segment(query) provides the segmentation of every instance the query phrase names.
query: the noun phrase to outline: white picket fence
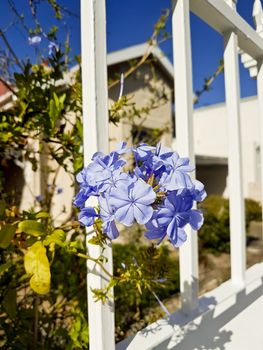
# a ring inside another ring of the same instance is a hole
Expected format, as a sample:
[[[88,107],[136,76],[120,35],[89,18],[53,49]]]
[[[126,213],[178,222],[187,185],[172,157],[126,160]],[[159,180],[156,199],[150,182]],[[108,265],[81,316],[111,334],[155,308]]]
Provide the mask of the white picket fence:
[[[228,126],[229,162],[230,229],[231,233],[231,279],[212,292],[217,304],[223,303],[227,298],[234,295],[244,308],[252,303],[262,294],[263,266],[257,265],[246,271],[244,200],[242,192],[242,175],[240,129],[240,98],[238,52],[242,52],[251,61],[257,64],[257,81],[261,139],[261,150],[263,149],[263,40],[261,36],[263,29],[263,14],[260,0],[255,0],[253,14],[256,26],[256,31],[236,12],[236,0],[174,0],[172,17],[176,116],[177,151],[183,156],[188,156],[194,165],[193,118],[193,94],[190,25],[190,10],[223,36],[224,41],[225,89],[228,120]],[[81,0],[81,28],[82,64],[84,144],[85,165],[89,162],[93,153],[99,150],[103,152],[108,152],[108,108],[106,46],[106,20],[104,0]],[[117,345],[118,350],[131,349],[177,349],[178,338],[189,337],[180,327],[194,319],[200,317],[212,308],[208,301],[211,293],[198,300],[198,248],[196,232],[188,230],[188,241],[180,250],[180,280],[182,309],[172,316],[170,320],[161,320],[145,330]],[[114,304],[112,299],[105,305],[99,302],[94,302],[90,289],[102,287],[106,277],[98,266],[88,263],[88,303],[90,350],[115,350],[114,329]],[[251,295],[237,298],[255,281],[260,283],[253,290],[253,299]],[[101,251],[95,246],[88,245],[89,254],[97,258]],[[112,253],[110,247],[105,252],[109,260],[107,268],[112,271]],[[172,337],[177,338],[171,342],[163,343]],[[256,345],[251,342],[253,349],[262,349]],[[263,164],[263,152],[261,152],[261,164]],[[206,53],[209,57],[209,47]],[[188,350],[187,344],[183,349]],[[261,177],[263,184],[263,171]]]

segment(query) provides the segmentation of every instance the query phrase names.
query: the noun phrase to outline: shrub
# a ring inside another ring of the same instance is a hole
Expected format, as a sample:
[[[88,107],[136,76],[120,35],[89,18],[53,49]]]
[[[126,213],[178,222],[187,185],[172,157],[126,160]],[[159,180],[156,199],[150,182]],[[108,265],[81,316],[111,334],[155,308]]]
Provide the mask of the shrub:
[[[249,225],[251,221],[261,221],[262,219],[262,209],[260,203],[255,201],[251,199],[247,199],[245,200],[246,218],[246,229],[248,230]]]
[[[158,249],[154,251],[152,247],[139,246],[138,244],[127,244],[123,245],[119,244],[113,244],[113,252],[115,273],[118,273],[118,268],[124,264],[128,264],[133,261],[135,256],[140,265],[144,260],[148,264],[150,265],[145,267],[151,269],[153,277],[158,275],[158,278],[163,278],[167,280],[163,281],[157,282],[153,291],[156,293],[161,300],[179,292],[179,266],[178,261],[166,246],[162,246]],[[142,293],[137,289],[127,283],[124,284],[115,288],[115,293],[116,323],[118,326],[118,332],[117,336],[118,340],[127,332],[132,324],[144,318],[147,313],[147,308],[158,306],[158,303],[151,291],[146,290]],[[152,263],[149,264],[149,255],[152,255]],[[145,255],[147,255],[147,259],[145,259]]]
[[[204,223],[202,227],[199,232],[199,238],[200,250],[204,249],[212,253],[217,254],[223,252],[229,252],[230,248],[230,233],[229,224],[230,220],[229,213],[229,200],[224,198],[220,196],[213,195],[206,198],[204,202],[199,204],[199,208],[203,211],[204,217]],[[249,225],[251,221],[261,221],[262,216],[261,211],[261,207],[259,203],[251,199],[246,199],[245,204],[246,232],[248,232]]]

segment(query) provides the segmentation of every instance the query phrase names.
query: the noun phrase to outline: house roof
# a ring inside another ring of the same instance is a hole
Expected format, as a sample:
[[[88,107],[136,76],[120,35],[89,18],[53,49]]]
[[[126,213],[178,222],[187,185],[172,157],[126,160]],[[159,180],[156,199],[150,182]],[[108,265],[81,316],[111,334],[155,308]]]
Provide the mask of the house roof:
[[[141,57],[148,51],[157,61],[167,74],[173,82],[173,76],[174,72],[172,63],[170,61],[164,53],[157,45],[151,46],[147,43],[136,45],[116,51],[112,52],[107,55],[107,62],[108,66],[110,66]]]
[[[142,44],[136,45],[109,53],[107,55],[107,63],[108,67],[127,61],[138,58],[142,57],[148,50],[150,54],[154,57],[170,79],[173,81],[173,65],[163,52],[158,46],[154,45],[150,46],[147,42]],[[76,66],[72,67],[69,72],[65,74],[64,78],[57,82],[59,86],[68,83],[74,74],[80,67],[76,65]],[[13,95],[9,91],[5,92],[3,90],[2,95],[0,92],[0,103],[2,106],[10,100],[10,95]]]

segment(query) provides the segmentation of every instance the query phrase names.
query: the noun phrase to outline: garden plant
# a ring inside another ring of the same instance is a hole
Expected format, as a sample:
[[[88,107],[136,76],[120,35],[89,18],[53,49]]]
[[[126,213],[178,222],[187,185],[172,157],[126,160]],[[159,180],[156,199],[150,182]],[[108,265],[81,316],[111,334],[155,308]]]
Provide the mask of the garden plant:
[[[123,337],[129,326],[142,315],[142,308],[150,306],[156,298],[166,314],[166,309],[158,296],[165,297],[178,291],[178,262],[173,259],[166,245],[161,244],[164,239],[169,240],[175,248],[184,243],[187,238],[183,227],[189,223],[195,230],[199,229],[203,221],[202,213],[192,205],[205,199],[205,191],[202,183],[192,180],[189,174],[193,169],[186,158],[180,158],[178,154],[162,146],[158,141],[166,129],[153,129],[151,138],[140,144],[143,122],[157,107],[167,101],[166,91],[152,87],[152,95],[143,107],[135,106],[131,97],[121,95],[109,108],[109,122],[116,125],[123,120],[132,124],[136,118],[142,121],[136,136],[136,145],[129,147],[124,142],[108,155],[96,153],[88,167],[83,169],[83,141],[81,84],[81,59],[72,54],[67,36],[64,44],[58,41],[57,33],[69,11],[54,0],[46,2],[53,14],[55,24],[48,28],[43,27],[38,15],[39,1],[27,1],[33,24],[29,26],[17,9],[14,1],[10,0],[9,4],[14,16],[14,25],[19,27],[26,37],[26,44],[36,49],[35,61],[18,58],[6,34],[7,28],[0,28],[0,37],[6,49],[0,50],[0,81],[13,96],[11,105],[0,110],[0,301],[0,347],[8,349],[88,349],[88,327],[86,297],[86,260],[95,259],[87,255],[85,246],[86,226],[92,226],[94,231],[89,242],[103,246],[114,240],[132,225],[132,232],[145,231],[145,246],[133,242],[125,245],[113,244],[114,273],[110,274],[104,267],[104,254],[95,260],[109,276],[109,284],[102,290],[93,290],[94,297],[103,301],[107,298],[110,288],[115,286],[117,340]],[[72,176],[76,194],[73,208],[66,221],[57,226],[52,212],[53,200],[60,197],[64,187],[57,182],[58,169],[63,169]],[[20,210],[21,190],[14,185],[22,176],[27,162],[35,172],[40,171],[45,183],[42,193],[34,193],[34,203],[25,210]],[[156,24],[148,43],[150,48],[168,38],[165,28],[169,11],[165,11]],[[153,67],[149,49],[142,58],[134,61],[123,75],[124,80],[135,72],[143,63]],[[215,73],[204,82],[204,87],[196,93],[196,100],[206,91],[223,68],[222,61]],[[121,84],[122,77],[118,75],[109,82],[109,89]],[[52,161],[53,166],[41,168],[41,157]],[[94,208],[84,204],[91,197],[96,197],[97,204]],[[124,307],[126,302],[130,307],[130,313]],[[73,112],[74,120],[69,117]],[[72,70],[74,64],[78,69]]]

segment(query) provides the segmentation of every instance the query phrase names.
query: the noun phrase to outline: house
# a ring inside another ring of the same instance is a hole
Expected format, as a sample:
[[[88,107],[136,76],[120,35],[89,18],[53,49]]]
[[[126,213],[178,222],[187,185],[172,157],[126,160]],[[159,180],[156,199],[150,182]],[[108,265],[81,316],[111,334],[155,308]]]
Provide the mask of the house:
[[[108,68],[108,79],[110,80],[128,70],[130,66],[129,62],[133,61],[137,62],[148,52],[150,52],[150,60],[143,64],[124,80],[123,87],[123,94],[132,97],[132,102],[138,109],[149,106],[149,101],[155,99],[155,104],[159,104],[158,108],[151,108],[149,114],[143,113],[141,118],[136,118],[129,122],[127,117],[116,126],[112,122],[109,126],[110,142],[110,149],[114,148],[117,141],[124,140],[131,144],[137,141],[141,138],[146,139],[152,133],[152,129],[161,129],[166,128],[167,132],[162,135],[161,142],[168,146],[172,144],[173,128],[173,67],[171,63],[158,46],[150,46],[146,43],[130,47],[108,54],[107,58]],[[120,89],[119,84],[109,89],[109,105],[118,100]],[[166,94],[164,99],[161,94]],[[142,129],[138,135],[139,128]]]
[[[227,123],[227,115],[225,102],[210,106],[196,109],[194,113],[194,141],[197,167],[197,178],[205,184],[208,194],[219,194],[228,197],[228,146]],[[251,97],[242,99],[240,105],[241,134],[242,156],[243,180],[243,189],[244,197],[260,201],[261,190],[260,187],[260,139],[258,102],[257,97]]]
[[[123,89],[123,95],[132,96],[132,101],[138,109],[146,106],[151,100],[159,98],[158,91],[166,96],[158,107],[150,110],[149,115],[145,114],[131,121],[127,117],[120,120],[117,126],[111,123],[109,127],[110,149],[114,150],[117,141],[126,140],[129,145],[151,136],[153,129],[165,129],[160,141],[165,145],[170,146],[176,151],[176,142],[174,122],[173,65],[158,47],[152,46],[150,50],[151,63],[143,64],[124,80]],[[228,197],[228,175],[227,118],[226,107],[223,103],[211,106],[199,108],[194,111],[194,143],[196,158],[196,177],[205,184],[208,194],[217,194]],[[244,197],[260,200],[260,168],[259,127],[257,100],[255,96],[241,101],[241,116],[243,159],[243,179]],[[112,80],[128,70],[130,61],[137,62],[142,58],[149,49],[149,45],[145,43],[124,49],[108,54],[108,79]],[[64,191],[54,199],[53,213],[59,223],[64,221],[71,212],[74,189],[71,185],[74,179],[67,173],[62,168],[57,178],[58,186],[63,187]],[[24,178],[25,182],[22,195],[21,208],[25,209],[31,206],[36,196],[42,193],[43,180],[41,185],[40,177],[33,173],[30,163],[24,165]],[[113,104],[120,96],[120,84],[115,84],[109,91],[109,105]],[[11,92],[6,92],[0,98],[1,108],[5,107],[12,102]],[[65,206],[65,212],[62,214],[62,206]],[[77,69],[73,68],[73,72]]]
[[[108,54],[108,74],[109,80],[113,80],[119,75],[127,70],[130,61],[138,62],[144,54],[148,51],[150,59],[150,63],[141,65],[136,71],[125,79],[122,93],[132,98],[132,103],[139,109],[147,107],[149,112],[142,111],[135,119],[131,120],[128,118],[129,113],[127,109],[127,116],[120,121],[118,125],[110,124],[109,136],[110,138],[110,149],[114,149],[118,141],[122,140],[126,140],[130,145],[143,137],[151,136],[153,128],[166,130],[161,137],[161,142],[168,146],[172,144],[173,114],[172,104],[173,96],[173,66],[158,47],[150,47],[146,44],[138,45],[129,48]],[[51,178],[44,175],[44,171],[33,172],[30,162],[24,162],[24,164],[20,164],[23,168],[21,177],[21,168],[14,166],[20,173],[19,178],[23,178],[23,182],[19,183],[19,188],[22,193],[20,205],[20,209],[27,209],[33,206],[36,196],[42,195],[48,183],[52,183]],[[55,223],[59,224],[71,216],[72,204],[72,200],[75,194],[75,190],[72,183],[76,180],[61,167],[57,176],[56,184],[64,189],[59,196],[54,196],[52,210],[53,217],[57,218]],[[13,97],[11,92],[3,91],[3,96],[0,95],[0,108],[8,108],[12,105]],[[115,86],[109,89],[109,106],[118,100],[120,92],[120,85],[116,84]],[[41,165],[44,170],[48,165],[54,168],[56,164],[40,156]],[[73,67],[71,71],[64,79],[64,85],[72,78],[78,67]],[[13,178],[17,172],[12,169],[12,173],[9,177],[9,182],[13,184],[17,183],[16,178]],[[35,140],[32,145],[37,150],[39,141]],[[156,104],[162,99],[162,103],[156,109]],[[149,101],[153,101],[154,105],[149,106]],[[59,85],[63,85],[63,81],[59,81]],[[74,114],[69,117],[74,119]]]
[[[196,177],[205,184],[208,194],[216,194],[228,197],[228,147],[227,124],[227,114],[225,102],[215,105],[199,108],[194,110],[194,145],[196,157]],[[257,97],[250,97],[241,100],[241,106],[240,110],[241,116],[242,149],[243,173],[243,192],[245,197],[260,201],[260,156],[259,115]],[[162,127],[169,124],[170,130],[163,137],[162,142],[176,150],[176,144],[175,131],[173,127],[174,112],[173,89],[173,68],[171,63],[159,48],[154,48],[153,53],[157,59],[155,64],[159,65],[158,76],[161,85],[164,85],[167,92],[168,100],[166,104],[152,111],[150,116],[145,120],[144,127],[149,130],[155,127]],[[109,78],[115,72],[120,73],[126,70],[129,61],[143,56],[147,49],[147,44],[142,44],[131,47],[112,53],[108,55],[108,68]],[[133,75],[125,81],[124,94],[134,94],[134,100],[138,106],[142,105],[149,97],[149,91],[144,81],[145,76],[149,75],[149,67],[143,65],[137,75]],[[110,133],[111,141],[124,140],[131,134],[130,126],[124,123],[120,123],[118,127],[110,124]],[[116,100],[119,92],[119,86],[116,86],[113,91],[109,90],[109,95],[110,101]],[[111,149],[113,149],[115,142],[111,142]]]
[[[196,177],[205,184],[208,194],[216,194],[228,197],[228,147],[227,124],[227,114],[225,102],[215,105],[199,108],[194,110],[194,145],[196,157]],[[258,102],[256,97],[250,97],[241,100],[241,106],[240,110],[241,116],[242,150],[243,172],[243,192],[245,197],[260,201],[260,149],[259,120]],[[158,77],[160,86],[164,85],[167,92],[168,99],[167,103],[152,111],[150,115],[144,123],[144,128],[149,130],[155,127],[163,127],[168,124],[170,131],[163,135],[162,142],[176,150],[176,144],[175,131],[173,125],[174,114],[173,87],[173,68],[171,63],[159,48],[154,47],[153,51],[158,67]],[[143,56],[147,49],[147,44],[142,44],[131,47],[112,53],[108,55],[108,74],[110,78],[114,72],[120,73],[126,71],[129,61]],[[137,106],[143,105],[149,98],[149,91],[144,81],[145,77],[150,74],[149,67],[143,65],[138,71],[137,75],[133,75],[126,80],[124,86],[124,94],[133,94],[135,102]],[[126,139],[131,133],[131,127],[124,123],[120,123],[117,128],[111,124],[110,127],[111,149],[113,149],[115,143],[114,141]],[[109,98],[111,102],[118,98],[119,86],[115,86],[114,90],[109,90]]]

